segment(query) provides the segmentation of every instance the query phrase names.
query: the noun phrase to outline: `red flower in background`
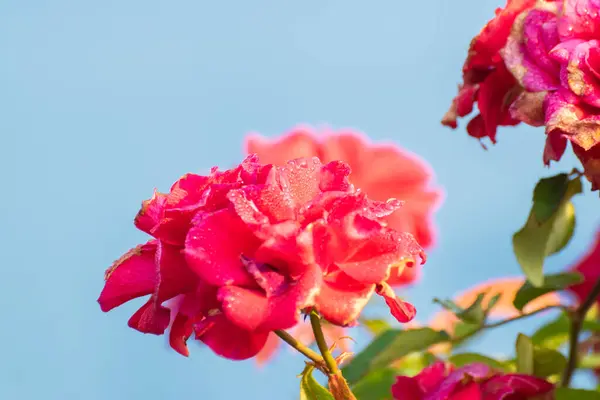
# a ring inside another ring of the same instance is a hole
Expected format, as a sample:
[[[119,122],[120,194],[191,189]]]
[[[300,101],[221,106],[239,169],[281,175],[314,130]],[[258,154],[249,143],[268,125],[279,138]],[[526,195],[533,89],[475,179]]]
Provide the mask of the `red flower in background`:
[[[495,371],[485,364],[477,363],[470,364],[457,369],[442,362],[437,362],[424,369],[415,377],[398,376],[396,382],[391,388],[395,400],[424,400],[428,399],[445,400],[461,400],[480,399],[499,400],[503,399],[520,400],[525,400],[534,398],[540,400],[549,400],[553,398],[554,385],[540,378],[521,374],[502,374]]]
[[[573,272],[578,272],[583,275],[583,281],[579,284],[570,287],[569,290],[577,299],[580,302],[584,301],[593,289],[593,287],[600,277],[600,229],[596,234],[594,242],[589,250],[575,265],[570,268]]]
[[[545,126],[547,136],[543,159],[545,165],[561,159],[568,142],[572,144],[574,152],[583,164],[585,175],[592,184],[592,190],[600,189],[600,81],[600,2],[596,0],[576,0],[562,1],[540,0],[508,0],[505,8],[497,10],[496,15],[471,43],[468,56],[463,68],[463,83],[450,109],[443,118],[442,123],[453,128],[457,126],[456,120],[471,113],[474,102],[478,103],[480,114],[469,122],[467,130],[470,135],[479,138],[487,136],[495,143],[496,127],[524,122],[532,126]]]
[[[429,185],[433,175],[430,167],[415,155],[393,145],[372,144],[359,133],[349,130],[334,132],[325,130],[318,132],[309,127],[297,127],[281,137],[271,139],[255,134],[248,136],[246,143],[246,149],[249,154],[257,154],[263,161],[277,165],[284,165],[288,159],[316,156],[324,162],[340,160],[348,164],[352,170],[350,181],[374,200],[385,201],[390,198],[397,198],[403,201],[403,205],[393,213],[382,218],[389,227],[398,231],[411,233],[420,245],[427,249],[433,246],[435,239],[435,229],[432,219],[434,213],[442,199],[441,189]],[[419,270],[415,268],[396,268],[391,273],[386,283],[395,286],[411,283],[418,277]]]
[[[192,334],[218,354],[231,359],[245,359],[255,355],[263,348],[271,331],[289,329],[298,323],[302,311],[315,308],[331,323],[343,326],[353,324],[373,292],[382,295],[396,319],[405,322],[415,317],[414,307],[399,300],[386,284],[391,269],[400,265],[411,265],[423,256],[422,250],[410,234],[393,231],[379,220],[399,208],[399,201],[378,202],[369,199],[348,182],[350,168],[338,160],[324,165],[316,158],[295,159],[280,167],[260,164],[256,156],[249,156],[241,165],[228,171],[212,170],[209,176],[187,174],[175,183],[168,194],[157,193],[144,203],[135,221],[137,227],[156,238],[127,253],[107,271],[105,286],[99,299],[102,310],[107,311],[137,297],[150,295],[149,301],[132,316],[128,325],[144,333],[162,334],[170,326],[170,345],[179,352],[188,356],[186,342]],[[171,310],[162,303],[176,297],[178,304]]]
[[[474,104],[478,103],[479,113],[467,124],[467,131],[471,136],[480,139],[488,136],[492,142],[496,143],[496,131],[498,126],[504,126],[517,125],[519,121],[511,116],[510,105],[519,96],[521,91],[517,82],[507,69],[499,52],[506,44],[512,25],[519,13],[535,4],[537,0],[508,0],[506,7],[497,9],[495,18],[491,20],[471,42],[466,60],[463,66],[463,82],[459,87],[459,92],[453,101],[449,110],[442,119],[442,124],[455,129],[457,125],[457,118],[466,116],[472,112]]]

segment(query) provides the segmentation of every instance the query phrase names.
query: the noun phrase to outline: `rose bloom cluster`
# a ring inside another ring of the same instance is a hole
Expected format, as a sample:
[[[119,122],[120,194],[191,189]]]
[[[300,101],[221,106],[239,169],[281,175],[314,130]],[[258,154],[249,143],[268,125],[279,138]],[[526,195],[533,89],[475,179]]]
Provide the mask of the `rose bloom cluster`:
[[[341,160],[350,166],[352,173],[349,178],[351,183],[358,187],[373,200],[385,201],[390,198],[400,198],[403,202],[402,207],[381,219],[387,226],[398,231],[410,233],[425,250],[432,248],[437,240],[433,215],[443,200],[443,191],[432,183],[434,175],[431,167],[420,157],[394,144],[386,143],[373,143],[364,133],[348,128],[335,130],[325,127],[316,128],[308,125],[298,125],[282,135],[269,138],[257,133],[249,134],[245,142],[245,151],[249,154],[257,154],[262,162],[282,166],[289,160],[298,158],[317,157],[323,162]],[[387,283],[394,288],[401,288],[416,282],[420,277],[421,267],[405,268],[401,265],[391,269]],[[326,338],[337,343],[340,352],[351,352],[351,341],[339,340],[349,334],[344,328],[329,324],[323,324],[323,331]],[[271,334],[263,350],[257,355],[256,360],[261,364],[270,359],[281,345],[281,341],[275,334]],[[293,329],[287,331],[304,344],[312,343],[314,339],[310,324],[300,323]]]
[[[382,219],[401,207],[402,202],[395,199],[373,201],[349,182],[350,167],[337,160],[323,165],[317,157],[295,159],[281,166],[260,163],[256,155],[250,155],[236,168],[220,172],[215,167],[208,176],[188,174],[179,179],[166,194],[156,192],[152,198],[144,202],[135,220],[136,227],[151,235],[153,239],[129,251],[106,271],[104,288],[98,300],[103,311],[108,311],[135,298],[149,295],[149,300],[129,319],[129,326],[144,333],[161,334],[168,330],[171,347],[183,355],[188,355],[187,340],[193,335],[219,355],[232,359],[245,359],[256,355],[263,347],[271,332],[296,326],[304,311],[315,310],[332,325],[352,326],[373,293],[383,296],[393,315],[401,322],[408,322],[415,316],[415,308],[397,297],[387,282],[392,270],[424,262],[423,250],[411,234],[391,229]],[[176,298],[175,304],[169,308],[163,303]]]
[[[437,362],[422,370],[416,377],[399,376],[391,389],[395,400],[469,400],[473,399],[492,400],[500,400],[504,399],[519,400],[535,399],[540,400],[550,400],[554,398],[554,385],[540,378],[522,374],[505,374],[497,372],[487,365],[480,363],[475,363],[456,368],[443,362]]]
[[[496,15],[472,41],[463,69],[463,83],[442,123],[456,129],[458,118],[470,115],[476,102],[480,111],[467,125],[468,134],[477,138],[489,137],[495,143],[497,126],[515,125],[521,122],[534,126],[545,126],[546,140],[543,158],[545,164],[560,160],[569,142],[584,167],[584,171],[594,190],[600,189],[600,83],[600,0],[508,0],[506,8],[497,10]]]

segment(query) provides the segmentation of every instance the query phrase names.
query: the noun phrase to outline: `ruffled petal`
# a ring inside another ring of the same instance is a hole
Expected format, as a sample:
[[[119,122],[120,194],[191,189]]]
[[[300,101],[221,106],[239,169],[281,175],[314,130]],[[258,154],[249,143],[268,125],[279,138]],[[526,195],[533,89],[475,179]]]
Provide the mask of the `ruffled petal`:
[[[254,282],[243,266],[240,257],[244,255],[252,257],[260,242],[231,209],[224,209],[213,213],[200,214],[195,218],[186,240],[184,252],[188,265],[201,279],[210,284],[217,286],[229,285],[252,286]]]
[[[376,284],[387,280],[389,276],[392,267],[401,265],[412,267],[416,264],[420,264],[425,257],[422,249],[410,234],[399,234],[398,232],[386,229],[383,229],[379,234],[371,236],[370,239],[347,260],[336,264],[341,270],[359,282],[370,284]]]
[[[315,264],[308,266],[305,273],[298,281],[288,282],[281,282],[279,287],[268,296],[263,292],[256,290],[251,290],[233,286],[222,287],[219,291],[218,297],[222,304],[223,311],[229,320],[241,327],[248,330],[269,330],[289,329],[299,322],[301,310],[313,304],[315,296],[318,292],[321,282],[321,269]]]

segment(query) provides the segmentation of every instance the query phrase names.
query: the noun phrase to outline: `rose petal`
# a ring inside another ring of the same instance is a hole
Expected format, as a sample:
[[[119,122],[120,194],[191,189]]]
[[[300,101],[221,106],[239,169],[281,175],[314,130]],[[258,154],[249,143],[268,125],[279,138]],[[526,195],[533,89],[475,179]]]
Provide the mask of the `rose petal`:
[[[138,246],[130,250],[112,265],[105,273],[105,285],[98,300],[102,311],[106,312],[132,299],[153,293],[157,282],[157,271],[155,259],[157,247],[157,241],[154,240]]]
[[[201,214],[196,217],[187,235],[184,252],[188,265],[201,279],[210,284],[217,286],[229,285],[252,286],[254,282],[243,266],[240,259],[240,255],[253,256],[260,242],[237,216],[229,209],[224,209],[213,213]]]
[[[424,393],[419,386],[415,378],[404,376],[398,376],[394,385],[392,386],[391,391],[394,399],[403,400],[423,400]]]
[[[376,293],[382,296],[390,309],[392,314],[399,322],[404,323],[411,321],[415,317],[416,313],[415,307],[411,304],[403,301],[397,298],[395,294],[389,285],[385,283],[382,283],[376,286]]]
[[[230,321],[247,330],[264,330],[268,331],[291,328],[298,323],[301,310],[313,304],[315,296],[321,284],[321,269],[315,264],[308,266],[305,273],[299,280],[281,285],[275,293],[269,296],[256,290],[251,290],[233,286],[222,287],[219,291],[218,297],[222,304],[223,311]]]
[[[268,139],[262,136],[256,134],[252,134],[247,137],[245,145],[247,153],[251,154],[256,153],[260,159],[269,163],[282,166],[289,160],[306,157],[320,156],[318,148],[319,146],[312,129],[308,127],[301,126],[294,129],[290,132],[277,139]]]
[[[358,282],[342,272],[338,272],[328,276],[315,300],[316,307],[322,316],[331,323],[342,326],[348,326],[353,325],[374,291],[375,285],[365,285]]]
[[[269,332],[251,332],[240,328],[236,325],[232,323],[223,315],[219,314],[207,318],[201,322],[196,324],[195,329],[197,336],[196,338],[206,344],[216,354],[229,359],[236,360],[242,360],[250,358],[256,355],[264,346],[268,338]]]
[[[149,234],[152,234],[153,229],[157,226],[162,218],[167,199],[167,195],[160,193],[155,190],[151,199],[142,202],[142,206],[135,219],[134,223],[137,228]]]

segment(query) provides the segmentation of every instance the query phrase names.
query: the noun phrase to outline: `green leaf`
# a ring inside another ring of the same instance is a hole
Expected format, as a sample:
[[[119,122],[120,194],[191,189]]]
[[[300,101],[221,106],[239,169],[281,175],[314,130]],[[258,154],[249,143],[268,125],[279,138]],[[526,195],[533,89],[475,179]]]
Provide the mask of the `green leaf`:
[[[473,303],[466,309],[460,313],[456,314],[458,318],[467,323],[479,325],[483,323],[485,319],[486,314],[482,307],[482,302],[485,296],[485,293],[478,293],[477,297]]]
[[[362,377],[366,375],[369,371],[381,368],[386,367],[392,362],[397,360],[413,352],[424,350],[433,345],[449,339],[448,333],[441,331],[436,331],[430,328],[423,328],[411,330],[389,330],[385,331],[379,335],[361,352],[352,359],[349,364],[342,369],[343,375],[350,384],[356,383]]]
[[[581,358],[581,359],[578,364],[579,369],[580,368],[587,369],[595,369],[600,368],[600,354],[588,354]]]
[[[452,355],[448,360],[457,367],[460,367],[474,362],[483,363],[488,365],[493,368],[503,371],[507,371],[506,365],[500,361],[494,359],[487,356],[476,353],[461,353]]]
[[[544,281],[543,270],[543,264],[546,257],[559,251],[566,246],[573,234],[575,223],[575,213],[574,206],[570,201],[571,197],[582,191],[581,181],[579,177],[568,181],[566,188],[553,192],[552,187],[557,184],[562,187],[560,183],[562,178],[552,177],[543,179],[539,182],[534,191],[533,205],[527,221],[521,230],[515,233],[513,237],[513,249],[522,270],[532,285],[537,287],[542,286]],[[557,191],[561,198],[557,201]]]
[[[600,393],[596,391],[560,387],[555,390],[554,397],[555,400],[600,400]]]
[[[556,234],[550,235],[548,243],[548,256],[560,252],[567,246],[573,235],[576,224],[576,215],[573,203],[569,202],[564,205],[564,212],[559,212],[554,223],[554,227]]]
[[[377,335],[387,330],[391,330],[389,323],[382,319],[361,319],[361,323],[365,326],[368,331],[374,335]]]
[[[300,400],[333,400],[334,398],[332,394],[328,390],[322,386],[316,381],[312,375],[314,367],[309,365],[303,370],[300,387]]]
[[[543,280],[543,285],[536,287],[527,280],[516,293],[513,303],[515,307],[520,311],[531,301],[545,294],[555,291],[562,290],[570,286],[581,282],[584,278],[578,273],[558,273],[560,274],[546,275]]]
[[[395,383],[395,379],[398,374],[394,369],[388,368],[376,370],[367,375],[356,383],[351,389],[356,398],[362,400],[382,400],[391,399],[391,386]]]
[[[534,344],[540,346],[553,349],[557,349],[563,345],[568,341],[570,325],[569,319],[563,312],[559,317],[540,327],[531,337]]]
[[[516,352],[517,358],[516,362],[517,366],[517,372],[530,375],[534,373],[534,346],[530,338],[523,334],[519,334],[516,343]]]
[[[480,324],[471,324],[460,321],[460,322],[456,323],[453,335],[454,340],[453,341],[453,347],[456,348],[462,346],[470,340],[476,337],[477,333],[476,333],[480,328]],[[456,340],[456,338],[460,338],[462,337],[466,337],[466,339],[460,340]]]
[[[451,300],[445,299],[434,298],[432,303],[436,303],[440,305],[445,309],[455,314],[463,311],[463,309],[457,305]]]
[[[433,302],[441,305],[445,309],[455,314],[458,318],[467,323],[472,324],[481,325],[485,319],[486,313],[481,306],[486,294],[487,293],[483,292],[478,294],[473,303],[464,309],[455,304],[452,300],[434,298]]]
[[[559,374],[564,370],[567,364],[567,361],[564,355],[557,351],[552,349],[538,347],[534,349],[534,375],[540,377],[545,378],[552,375]]]
[[[561,202],[565,195],[569,184],[568,174],[563,173],[558,175],[541,179],[537,184],[534,190],[533,197],[533,205],[532,210],[538,222],[542,223],[551,218],[560,206]]]
[[[375,337],[371,343],[362,351],[353,357],[347,365],[342,370],[343,376],[345,377],[349,384],[355,383],[368,372],[371,365],[371,361],[373,357],[385,351],[386,349],[403,331],[396,329],[391,329],[383,332]]]
[[[490,313],[493,309],[497,303],[500,299],[502,295],[502,293],[497,293],[490,299],[487,305],[486,311],[486,315]]]
[[[371,361],[372,368],[378,368],[387,366],[392,362],[397,360],[411,353],[424,350],[435,344],[448,340],[450,336],[444,331],[437,331],[430,328],[419,328],[421,329],[408,330],[404,331],[395,338],[384,351],[375,356]]]

